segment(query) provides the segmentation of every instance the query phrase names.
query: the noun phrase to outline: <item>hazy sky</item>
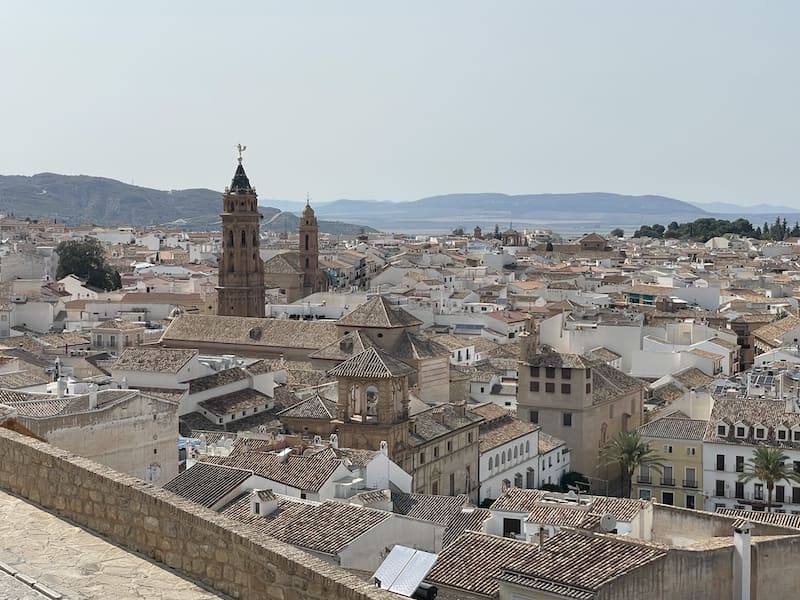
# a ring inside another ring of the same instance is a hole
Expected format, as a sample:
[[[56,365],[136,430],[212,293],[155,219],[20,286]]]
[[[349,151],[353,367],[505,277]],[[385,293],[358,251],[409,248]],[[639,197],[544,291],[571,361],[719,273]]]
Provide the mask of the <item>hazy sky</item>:
[[[44,171],[105,176],[156,188],[224,187],[233,175],[236,143],[247,144],[245,167],[261,198],[302,199],[308,191],[319,202],[348,197],[405,200],[443,193],[493,191],[511,193],[595,191],[662,194],[686,200],[800,205],[800,11],[799,1],[513,1],[230,2],[62,2],[3,2],[0,15],[0,174],[31,174]]]

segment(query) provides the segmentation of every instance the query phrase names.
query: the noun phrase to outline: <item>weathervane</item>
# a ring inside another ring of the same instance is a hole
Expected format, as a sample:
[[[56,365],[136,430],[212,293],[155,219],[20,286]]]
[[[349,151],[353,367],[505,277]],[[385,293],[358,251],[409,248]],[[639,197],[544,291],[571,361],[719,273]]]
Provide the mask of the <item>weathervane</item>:
[[[243,144],[237,144],[236,149],[237,147],[238,153],[238,162],[241,163],[243,158],[243,153],[247,148],[248,147],[241,145]]]
[[[310,194],[308,191],[306,195],[307,206],[310,206]]]

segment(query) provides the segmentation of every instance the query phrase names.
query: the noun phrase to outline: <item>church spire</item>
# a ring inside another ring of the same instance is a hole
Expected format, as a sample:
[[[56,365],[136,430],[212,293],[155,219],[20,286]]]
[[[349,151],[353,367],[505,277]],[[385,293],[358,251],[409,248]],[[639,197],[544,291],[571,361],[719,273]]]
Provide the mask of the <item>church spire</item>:
[[[242,166],[243,156],[243,152],[248,148],[239,143],[236,148],[238,152],[238,165],[229,189],[231,193],[247,193],[252,194],[254,191],[251,186],[248,178]]]

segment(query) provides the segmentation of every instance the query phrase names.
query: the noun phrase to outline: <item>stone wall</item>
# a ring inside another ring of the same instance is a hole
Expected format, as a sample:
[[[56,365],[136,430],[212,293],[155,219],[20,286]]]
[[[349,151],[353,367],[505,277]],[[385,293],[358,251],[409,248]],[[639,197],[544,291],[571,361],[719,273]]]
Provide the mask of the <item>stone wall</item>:
[[[300,550],[257,532],[246,526],[135,478],[0,427],[0,487],[103,535],[122,546],[139,552],[235,598],[259,600],[325,600],[332,598],[351,600],[396,600],[399,596],[379,590],[342,570]]]

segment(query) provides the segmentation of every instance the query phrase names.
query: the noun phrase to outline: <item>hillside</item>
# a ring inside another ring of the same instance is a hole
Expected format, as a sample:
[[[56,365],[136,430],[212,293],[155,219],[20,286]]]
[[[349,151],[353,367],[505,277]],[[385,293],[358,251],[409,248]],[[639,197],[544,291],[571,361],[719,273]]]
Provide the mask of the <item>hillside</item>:
[[[113,179],[88,176],[68,176],[49,173],[43,173],[32,176],[0,176],[0,214],[13,214],[20,218],[52,218],[71,224],[86,222],[102,225],[168,225],[197,230],[213,229],[220,227],[221,192],[205,189],[195,189],[164,191],[127,184]],[[260,207],[265,223],[275,223],[265,228],[277,231],[295,231],[300,218],[287,213],[285,217],[278,208]],[[366,228],[362,226],[319,220],[321,233],[352,235]]]

